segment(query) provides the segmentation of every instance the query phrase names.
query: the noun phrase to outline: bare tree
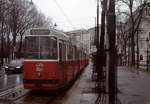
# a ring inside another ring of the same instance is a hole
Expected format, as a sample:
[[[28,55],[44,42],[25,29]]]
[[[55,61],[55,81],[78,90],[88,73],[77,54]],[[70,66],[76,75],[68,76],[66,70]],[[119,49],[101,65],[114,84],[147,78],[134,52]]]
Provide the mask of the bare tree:
[[[129,35],[129,40],[131,48],[131,65],[134,66],[135,64],[135,36],[140,24],[141,24],[142,17],[145,6],[148,4],[149,0],[118,0],[118,3],[121,4],[126,4],[121,6],[126,9],[122,9],[121,11],[125,16],[126,14],[127,20],[127,26],[126,31],[128,31]]]
[[[19,59],[21,56],[22,44],[24,32],[29,28],[34,27],[51,27],[52,22],[51,19],[45,17],[42,13],[38,11],[35,5],[29,1],[25,0],[0,0],[0,29],[1,35],[0,33],[1,45],[1,63],[3,64],[3,53],[4,51],[7,53],[7,57],[9,58],[12,51],[13,53],[13,47],[16,47],[17,49],[16,51],[18,54]],[[3,49],[4,45],[6,45],[7,48]]]
[[[3,64],[4,53],[3,55],[4,51],[4,27],[5,23],[4,25],[5,21],[5,17],[4,19],[5,15],[6,9],[6,2],[4,0],[0,0],[0,29],[1,35],[0,33],[1,43],[1,64]]]
[[[22,46],[23,42],[22,44],[24,32],[29,28],[32,27],[51,27],[51,21],[46,18],[43,13],[38,12],[35,6],[36,5],[32,5],[28,2],[27,2],[25,7],[23,8],[26,8],[21,10],[23,11],[20,11],[21,13],[18,26],[19,31],[18,31],[20,38],[19,46],[18,51],[17,50],[18,56],[16,57],[20,58],[22,55],[21,50],[22,52]]]

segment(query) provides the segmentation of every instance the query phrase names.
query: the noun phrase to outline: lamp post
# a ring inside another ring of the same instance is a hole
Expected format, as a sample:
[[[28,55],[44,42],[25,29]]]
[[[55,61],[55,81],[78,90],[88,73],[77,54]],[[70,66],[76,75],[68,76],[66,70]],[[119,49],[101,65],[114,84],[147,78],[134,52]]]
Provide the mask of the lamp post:
[[[136,39],[137,43],[137,70],[139,67],[139,46],[138,37],[139,39],[138,34],[138,30],[136,36],[137,34],[137,41]]]
[[[147,46],[147,67],[146,68],[148,72],[148,66],[149,62],[148,57],[148,50],[149,46],[148,48],[149,44],[148,45],[149,38],[147,36],[146,40]]]
[[[32,0],[30,2],[31,6],[32,5],[34,4]]]

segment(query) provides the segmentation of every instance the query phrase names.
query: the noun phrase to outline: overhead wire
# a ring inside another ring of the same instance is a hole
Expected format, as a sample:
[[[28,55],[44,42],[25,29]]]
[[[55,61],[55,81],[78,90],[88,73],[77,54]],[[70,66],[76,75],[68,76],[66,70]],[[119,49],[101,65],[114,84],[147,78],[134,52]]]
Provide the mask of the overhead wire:
[[[72,22],[63,10],[62,8],[57,1],[58,0],[54,0],[56,4],[65,17],[67,21],[73,28],[74,29],[76,29]]]

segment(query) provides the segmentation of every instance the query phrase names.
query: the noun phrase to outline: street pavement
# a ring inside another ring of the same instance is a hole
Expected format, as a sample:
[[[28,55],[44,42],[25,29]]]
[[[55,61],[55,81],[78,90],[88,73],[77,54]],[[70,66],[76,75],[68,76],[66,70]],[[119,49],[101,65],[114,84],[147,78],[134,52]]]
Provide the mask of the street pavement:
[[[8,75],[6,74],[1,77],[0,78],[0,92],[4,91],[5,90],[9,89],[13,87],[15,87],[22,84],[22,79],[23,75],[21,74],[12,74]]]
[[[136,69],[125,67],[118,67],[118,99],[120,100],[121,104],[150,104],[150,74],[143,72],[141,72]]]

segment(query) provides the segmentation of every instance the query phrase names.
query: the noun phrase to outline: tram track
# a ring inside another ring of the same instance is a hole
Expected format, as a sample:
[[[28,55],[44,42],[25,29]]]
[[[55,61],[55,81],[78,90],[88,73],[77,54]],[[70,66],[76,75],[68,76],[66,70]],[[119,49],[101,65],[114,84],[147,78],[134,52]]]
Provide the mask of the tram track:
[[[0,104],[6,104],[4,103],[8,104],[7,103],[9,104],[13,104],[13,101],[15,101],[24,96],[28,94],[27,93],[30,91],[28,90],[24,90],[23,85],[19,85],[19,86],[14,87],[4,91],[0,93]]]
[[[23,88],[23,85],[19,85],[19,86],[14,87],[4,91],[0,93],[0,104],[29,104],[33,103],[40,104],[53,104],[53,103],[57,104],[61,104],[59,100],[62,99],[63,99],[64,95],[64,91],[38,91],[27,90]]]

